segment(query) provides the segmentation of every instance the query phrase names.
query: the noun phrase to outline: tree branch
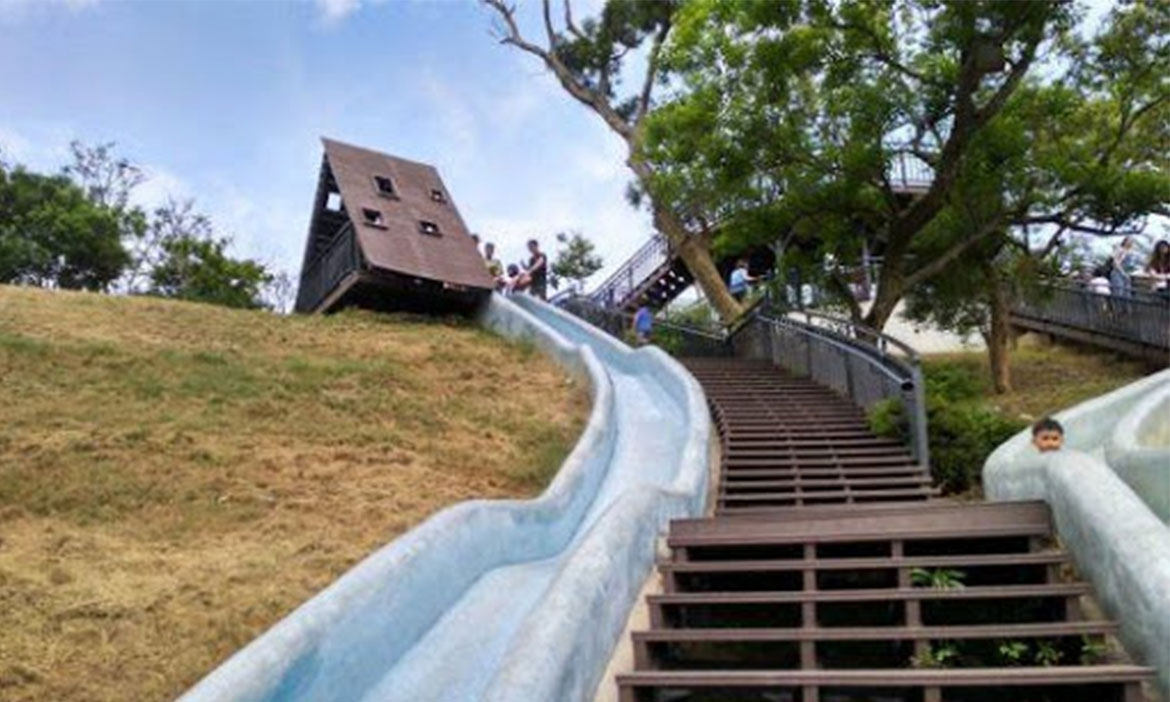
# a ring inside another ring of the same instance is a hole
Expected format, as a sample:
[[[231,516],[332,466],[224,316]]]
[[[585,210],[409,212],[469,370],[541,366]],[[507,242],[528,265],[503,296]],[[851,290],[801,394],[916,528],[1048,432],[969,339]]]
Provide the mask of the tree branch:
[[[634,125],[640,124],[643,118],[648,113],[653,84],[657,76],[659,58],[662,45],[671,26],[668,21],[662,24],[655,36],[649,55],[646,73],[633,120]]]
[[[952,262],[971,247],[1002,227],[1003,223],[1001,217],[996,217],[983,224],[976,232],[953,245],[940,256],[907,276],[904,281],[904,288],[909,289],[929,278],[940,273]]]
[[[563,0],[564,10],[564,18],[567,31],[578,39],[582,40],[586,39],[585,35],[581,32],[574,22],[572,17],[571,0]]]
[[[583,84],[555,54],[524,39],[517,26],[514,14],[516,8],[507,6],[504,0],[481,0],[485,5],[495,10],[506,25],[506,33],[500,42],[515,46],[540,58],[554,75],[571,97],[594,111],[616,133],[629,143],[633,137],[633,127],[616,112],[607,97]],[[550,0],[543,0],[546,17]]]

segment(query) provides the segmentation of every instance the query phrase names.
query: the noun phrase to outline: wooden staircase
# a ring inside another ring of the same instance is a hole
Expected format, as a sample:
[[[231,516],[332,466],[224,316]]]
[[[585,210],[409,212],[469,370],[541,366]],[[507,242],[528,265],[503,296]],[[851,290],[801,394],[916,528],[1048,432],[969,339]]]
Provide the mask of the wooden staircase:
[[[724,446],[715,517],[673,521],[667,542],[672,557],[658,566],[664,592],[649,596],[650,629],[633,633],[636,672],[617,677],[621,702],[1140,702],[1153,671],[1130,663],[1115,639],[1116,624],[1089,616],[1090,586],[1073,577],[1068,555],[1055,544],[1049,510],[1043,503],[954,503],[939,499],[925,468],[916,464],[902,446],[871,435],[861,413],[846,400],[762,362],[712,359],[687,362],[707,393]]]

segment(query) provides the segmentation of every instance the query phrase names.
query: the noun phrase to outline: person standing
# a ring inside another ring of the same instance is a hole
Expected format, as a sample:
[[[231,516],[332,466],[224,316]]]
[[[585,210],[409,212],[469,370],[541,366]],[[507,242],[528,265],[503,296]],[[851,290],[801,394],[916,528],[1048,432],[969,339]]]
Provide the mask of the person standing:
[[[539,243],[536,239],[532,239],[526,244],[531,255],[527,264],[525,272],[529,280],[528,289],[529,293],[543,300],[547,297],[547,273],[548,265],[547,256],[540,250]]]
[[[730,293],[737,302],[743,302],[748,290],[750,284],[756,282],[757,278],[750,276],[748,263],[747,259],[742,258],[737,261],[735,269],[730,273],[728,289]]]
[[[1112,260],[1112,268],[1109,275],[1111,290],[1114,296],[1123,297],[1129,297],[1132,293],[1132,276],[1138,269],[1140,262],[1137,253],[1134,249],[1134,242],[1133,237],[1127,236],[1113,249]]]
[[[649,343],[653,327],[653,313],[649,307],[646,300],[643,298],[634,316],[634,328],[636,344],[640,346]]]
[[[1163,239],[1156,243],[1145,270],[1152,282],[1153,292],[1165,296],[1170,295],[1170,241]]]
[[[504,271],[502,263],[494,257],[495,247],[493,242],[488,242],[484,244],[484,251],[483,255],[485,263],[489,273],[496,282],[497,290],[503,287],[502,279]]]

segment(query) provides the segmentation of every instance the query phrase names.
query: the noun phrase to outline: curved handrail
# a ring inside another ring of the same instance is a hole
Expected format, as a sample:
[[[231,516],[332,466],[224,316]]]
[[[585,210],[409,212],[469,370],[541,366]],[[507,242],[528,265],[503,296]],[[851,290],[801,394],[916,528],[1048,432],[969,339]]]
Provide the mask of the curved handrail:
[[[924,382],[918,354],[902,341],[845,318],[814,312],[788,313],[781,316],[757,312],[749,322],[738,328],[730,340],[738,355],[763,356],[797,375],[805,376],[848,397],[857,407],[868,410],[883,400],[897,399],[901,403],[908,421],[910,450],[921,465],[929,465],[929,453]],[[758,344],[747,337],[741,342],[734,338],[757,326],[765,324],[769,331]],[[805,322],[796,317],[799,313],[805,315]]]
[[[767,322],[788,326],[797,326],[806,333],[819,336],[827,342],[850,353],[858,354],[879,362],[876,366],[888,377],[900,383],[904,390],[912,389],[914,384],[914,365],[886,353],[877,346],[869,346],[857,340],[835,332],[825,327],[820,327],[788,318],[761,315],[760,319]],[[918,364],[916,355],[912,363]],[[891,339],[899,344],[905,345],[898,341]]]

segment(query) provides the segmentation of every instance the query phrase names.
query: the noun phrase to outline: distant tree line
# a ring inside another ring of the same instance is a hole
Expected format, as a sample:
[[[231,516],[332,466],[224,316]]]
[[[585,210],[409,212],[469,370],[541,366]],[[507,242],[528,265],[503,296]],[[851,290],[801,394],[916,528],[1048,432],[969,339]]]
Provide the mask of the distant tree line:
[[[243,308],[287,309],[293,290],[288,276],[254,260],[229,256],[230,237],[217,235],[210,219],[195,209],[194,200],[170,200],[150,211],[131,203],[131,192],[147,180],[143,169],[116,154],[112,142],[91,147],[76,141],[71,144],[71,162],[58,174],[42,174],[0,160],[0,283],[32,285],[53,288],[143,294]]]

